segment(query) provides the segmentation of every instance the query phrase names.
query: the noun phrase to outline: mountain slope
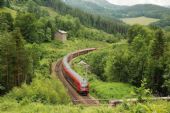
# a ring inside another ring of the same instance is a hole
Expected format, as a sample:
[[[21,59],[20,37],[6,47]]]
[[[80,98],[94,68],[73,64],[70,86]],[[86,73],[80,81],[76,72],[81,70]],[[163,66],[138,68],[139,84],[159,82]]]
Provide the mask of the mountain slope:
[[[169,8],[156,5],[148,4],[143,4],[131,6],[123,6],[115,5],[110,3],[105,0],[63,0],[66,4],[76,8],[78,8],[84,11],[103,16],[114,18],[117,17],[115,18],[136,17],[143,16],[155,18],[164,18],[166,16],[170,15],[170,10]]]
[[[64,2],[68,5],[75,8],[78,8],[86,12],[99,15],[109,17],[113,17],[112,14],[112,13],[118,11],[116,10],[121,10],[127,7],[123,6],[122,6],[110,4],[110,3],[104,0],[61,0]]]
[[[105,18],[91,14],[89,13],[91,12],[85,12],[74,7],[70,7],[70,6],[66,4],[64,4],[68,1],[66,0],[63,3],[61,0],[57,0],[41,1],[41,2],[38,0],[34,0],[36,3],[53,8],[58,12],[64,15],[67,14],[68,14],[74,17],[77,17],[83,25],[90,27],[93,27],[104,31],[108,33],[115,34],[121,34],[125,35],[127,32],[129,26],[124,23],[121,21],[117,19],[113,19]]]
[[[143,16],[155,18],[164,18],[162,17],[170,15],[170,9],[165,7],[155,5],[149,4],[139,4],[141,5],[136,5],[129,7],[126,8],[122,10],[120,10],[120,14],[125,15],[128,17],[134,17]]]
[[[106,9],[112,9],[113,10],[123,9],[125,6],[119,6],[119,5],[110,4],[108,1],[105,0],[84,0],[84,1],[87,1],[96,4],[99,6],[103,7],[103,8],[106,8]],[[83,0],[82,0],[83,1]]]
[[[91,7],[92,8],[90,9],[95,9],[95,7],[100,7],[101,8],[105,9],[116,10],[122,9],[125,7],[123,6],[122,6],[111,4],[105,0],[63,0],[65,3],[71,5],[79,7],[82,6],[86,8],[86,7],[90,7],[90,6],[87,5],[91,4],[91,6],[94,6],[94,7]]]

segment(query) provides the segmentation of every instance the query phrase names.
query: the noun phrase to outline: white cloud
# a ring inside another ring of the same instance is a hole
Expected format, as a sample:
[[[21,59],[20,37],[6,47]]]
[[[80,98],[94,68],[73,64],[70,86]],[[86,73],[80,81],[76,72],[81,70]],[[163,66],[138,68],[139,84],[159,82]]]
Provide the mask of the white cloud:
[[[170,0],[106,0],[109,1],[111,3],[119,5],[129,5],[142,4],[154,4],[164,6],[170,5]]]

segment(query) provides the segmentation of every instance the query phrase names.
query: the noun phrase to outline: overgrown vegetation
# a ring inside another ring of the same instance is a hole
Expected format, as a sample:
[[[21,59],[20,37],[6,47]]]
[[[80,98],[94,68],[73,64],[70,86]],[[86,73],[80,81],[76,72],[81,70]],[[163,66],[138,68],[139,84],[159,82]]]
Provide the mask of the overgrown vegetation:
[[[117,113],[121,112],[126,113],[138,113],[136,112],[145,113],[155,112],[160,113],[168,113],[170,109],[170,104],[164,101],[160,101],[148,103],[143,104],[139,103],[135,105],[133,104],[129,104],[125,103],[122,105],[118,106],[115,108],[105,106],[95,107],[85,107],[81,106],[65,105],[46,105],[39,103],[16,103],[16,101],[8,100],[10,99],[6,100],[1,99],[2,103],[0,103],[0,111],[3,113],[9,113],[14,112],[12,113],[25,112],[33,112],[42,113],[42,112],[46,113],[50,112],[51,113],[66,113],[70,112],[75,113],[101,113],[105,112],[110,113]]]
[[[57,11],[64,15],[67,14],[69,14],[73,16],[74,17],[78,17],[80,21],[83,25],[97,28],[111,34],[126,34],[128,29],[128,26],[120,21],[115,19],[106,19],[99,16],[96,16],[85,12],[75,8],[73,8],[65,4],[60,0],[49,1],[37,0],[33,0],[36,2],[42,5],[43,5],[54,8]]]
[[[92,70],[81,67],[78,71],[86,76],[89,74],[88,78],[91,85],[91,94],[96,97],[108,99],[109,98],[121,98],[134,97],[131,93],[136,86],[137,90],[139,101],[145,93],[145,89],[141,84],[141,80],[146,80],[146,88],[150,88],[153,92],[153,94],[162,95],[168,95],[170,91],[170,65],[170,61],[169,57],[170,53],[169,40],[169,34],[160,29],[153,27],[145,27],[137,25],[130,27],[128,34],[128,42],[121,34],[126,34],[127,26],[123,24],[104,20],[94,16],[69,7],[57,0],[53,1],[33,0],[28,1],[24,0],[11,1],[5,0],[1,6],[5,10],[7,6],[12,9],[7,12],[0,13],[0,77],[0,93],[4,95],[0,99],[0,111],[3,112],[71,112],[123,112],[157,112],[164,113],[169,112],[169,103],[165,101],[154,102],[150,103],[143,103],[131,104],[125,103],[113,109],[105,106],[93,107],[73,106],[65,88],[57,78],[52,76],[50,72],[51,63],[62,57],[72,51],[90,47],[95,47],[99,49],[97,51],[81,58],[80,59],[90,64]],[[68,37],[68,41],[64,43],[55,40],[55,32],[60,29],[67,31],[69,35]],[[54,7],[58,10],[59,14],[50,8],[39,6],[37,3]],[[18,12],[16,16],[12,16],[10,11]],[[107,28],[105,32],[95,28],[102,29]],[[80,18],[75,18],[74,12]],[[85,17],[89,17],[86,21]],[[116,34],[117,31],[121,33]],[[120,39],[125,39],[121,41]],[[112,34],[105,33],[107,32]]]
[[[147,83],[147,87],[151,89],[153,93],[160,96],[164,95],[164,96],[169,94],[167,83],[169,74],[169,64],[166,62],[170,60],[169,59],[167,55],[169,54],[169,47],[167,39],[169,37],[165,37],[164,32],[160,29],[155,29],[141,26],[137,25],[133,25],[129,31],[129,36],[128,43],[123,43],[113,44],[112,50],[108,49],[109,50],[106,49],[102,52],[95,52],[88,56],[85,60],[87,63],[91,65],[92,71],[94,73],[102,80],[105,81],[113,81],[130,83],[134,85],[139,87],[141,84],[141,80],[143,80],[146,78]]]
[[[1,77],[0,84],[1,84],[3,88],[4,89],[0,91],[1,94],[6,91],[8,91],[14,86],[19,86],[24,82],[28,83],[31,81],[33,74],[32,64],[32,60],[33,60],[31,55],[29,55],[29,52],[24,45],[24,41],[22,36],[21,35],[19,30],[17,29],[15,30],[9,34],[5,32],[4,32],[3,36],[1,33],[0,38],[0,49],[1,53],[0,58],[0,73]]]

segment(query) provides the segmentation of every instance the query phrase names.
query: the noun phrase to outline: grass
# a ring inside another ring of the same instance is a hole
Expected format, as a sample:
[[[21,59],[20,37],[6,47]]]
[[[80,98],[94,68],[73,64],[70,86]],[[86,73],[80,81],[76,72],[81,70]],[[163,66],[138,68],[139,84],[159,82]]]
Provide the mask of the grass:
[[[5,12],[6,13],[10,13],[11,14],[13,18],[15,18],[17,13],[16,11],[6,7],[2,8],[0,8],[0,13]]]
[[[59,41],[54,41],[51,43],[44,43],[40,45],[41,47],[44,51],[48,51],[50,56],[50,53],[54,55],[56,55],[53,53],[60,54],[64,54],[62,55],[61,56],[61,57],[67,54],[67,53],[82,49],[88,48],[92,48],[94,47],[99,49],[109,47],[112,45],[105,42],[97,41],[88,40],[84,39],[72,39],[74,40],[69,40],[64,43],[58,42]]]
[[[125,18],[121,19],[122,21],[130,25],[138,24],[143,25],[148,25],[154,22],[160,21],[159,20],[159,19],[144,17],[143,15],[142,17],[130,18]]]
[[[92,106],[87,107],[79,105],[80,106],[68,105],[49,105],[40,103],[36,102],[38,103],[32,102],[34,103],[27,103],[26,101],[21,103],[19,103],[14,100],[12,100],[4,98],[0,98],[0,112],[3,113],[169,113],[170,109],[170,102],[163,101],[149,102],[141,104],[142,103],[131,104],[125,103],[116,107],[110,107],[105,105],[97,106],[92,107]]]
[[[131,85],[123,83],[115,82],[104,82],[96,80],[97,81],[92,81],[90,85],[91,90],[91,94],[96,97],[98,98],[107,99],[117,99],[128,98],[132,96],[132,94],[134,87]]]
[[[74,62],[74,66],[73,69],[77,72],[82,76],[83,76],[89,80],[90,86],[90,94],[96,98],[103,99],[121,99],[128,98],[134,96],[132,95],[134,87],[134,86],[124,83],[114,82],[107,82],[99,81],[101,80],[97,79],[97,76],[92,73],[88,72],[86,73],[84,69],[80,64],[75,64]]]

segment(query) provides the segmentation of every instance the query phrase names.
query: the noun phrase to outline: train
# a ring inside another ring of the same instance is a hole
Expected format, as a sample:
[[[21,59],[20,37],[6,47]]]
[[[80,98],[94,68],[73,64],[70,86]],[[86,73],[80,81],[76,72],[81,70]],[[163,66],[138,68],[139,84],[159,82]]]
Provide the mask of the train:
[[[75,52],[70,53],[63,58],[62,63],[62,71],[66,80],[70,83],[75,90],[81,95],[86,95],[84,96],[88,95],[89,91],[89,84],[88,80],[82,77],[71,68],[70,65],[71,60],[81,55],[83,55],[95,50],[97,49],[95,48],[89,48],[87,49],[79,50]]]

